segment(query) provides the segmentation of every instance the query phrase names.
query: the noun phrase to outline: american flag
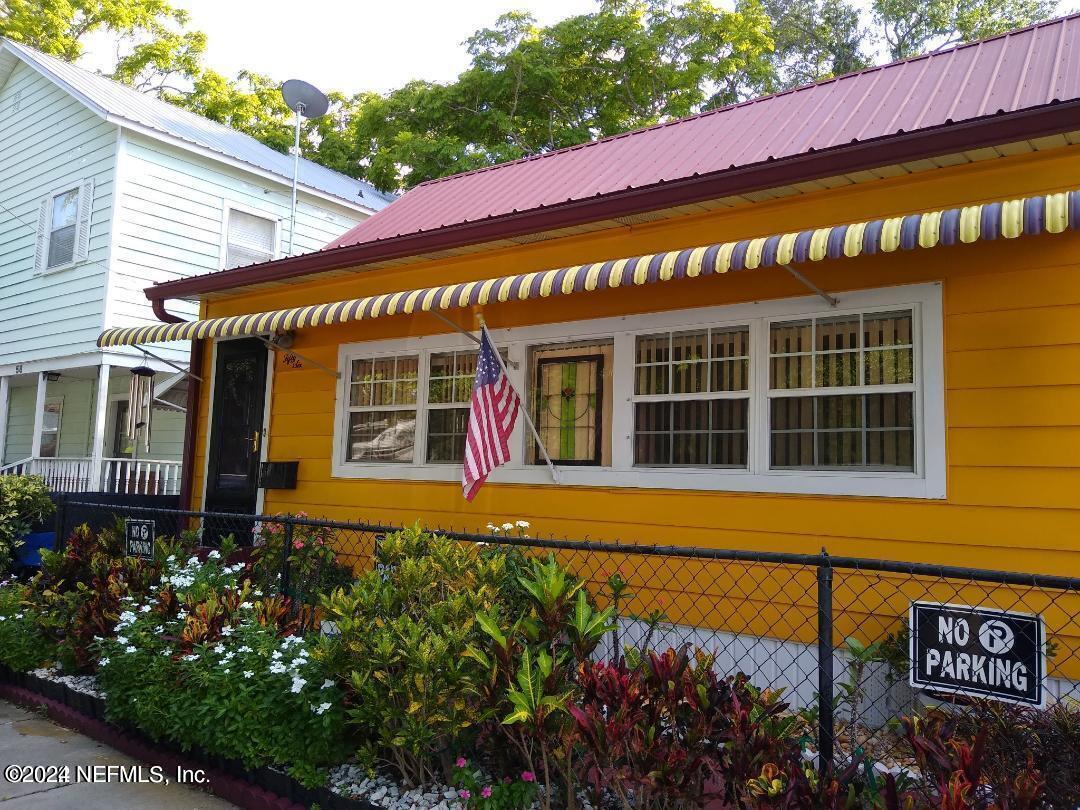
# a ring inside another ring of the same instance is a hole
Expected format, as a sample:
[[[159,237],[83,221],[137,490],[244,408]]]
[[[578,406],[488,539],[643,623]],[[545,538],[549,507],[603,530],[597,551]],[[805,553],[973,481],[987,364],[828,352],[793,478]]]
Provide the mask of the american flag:
[[[482,329],[475,381],[473,385],[463,467],[463,494],[470,502],[493,469],[510,461],[509,440],[521,404],[519,396],[511,384],[491,343],[486,329]]]

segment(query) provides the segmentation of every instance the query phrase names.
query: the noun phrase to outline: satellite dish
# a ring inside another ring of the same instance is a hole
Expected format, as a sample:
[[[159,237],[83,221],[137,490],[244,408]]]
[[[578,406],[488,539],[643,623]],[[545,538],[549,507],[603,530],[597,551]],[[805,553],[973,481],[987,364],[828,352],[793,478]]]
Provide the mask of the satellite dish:
[[[281,94],[286,104],[292,111],[300,114],[309,119],[321,117],[327,113],[329,105],[329,99],[320,90],[309,83],[298,79],[289,79],[281,85]]]

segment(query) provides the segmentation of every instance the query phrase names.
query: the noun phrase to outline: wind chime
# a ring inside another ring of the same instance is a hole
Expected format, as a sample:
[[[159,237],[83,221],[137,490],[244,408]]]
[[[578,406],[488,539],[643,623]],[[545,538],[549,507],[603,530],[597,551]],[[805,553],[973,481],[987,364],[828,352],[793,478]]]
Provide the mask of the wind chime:
[[[147,366],[138,366],[131,369],[131,379],[129,385],[129,407],[127,416],[126,433],[131,442],[136,456],[141,437],[144,450],[149,453],[154,393],[154,383],[155,371]]]

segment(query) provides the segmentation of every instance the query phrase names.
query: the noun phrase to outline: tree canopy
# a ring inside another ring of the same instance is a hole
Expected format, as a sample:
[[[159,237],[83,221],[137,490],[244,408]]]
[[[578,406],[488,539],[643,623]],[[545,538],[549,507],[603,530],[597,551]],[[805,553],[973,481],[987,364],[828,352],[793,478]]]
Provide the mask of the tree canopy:
[[[304,124],[304,153],[313,160],[388,190],[402,190],[425,180],[627,131],[744,99],[1009,30],[1053,15],[1058,0],[872,0],[864,10],[853,0],[739,0],[728,10],[706,0],[598,0],[595,10],[542,27],[525,11],[508,12],[464,42],[471,63],[455,80],[443,84],[416,79],[388,93],[331,94],[331,114]],[[206,35],[190,29],[187,14],[164,0],[0,0],[0,34],[72,62],[82,57],[88,35],[105,30],[119,43],[112,78],[249,134],[281,152],[292,144],[292,116],[280,98],[276,79],[251,71],[228,78],[205,65]]]

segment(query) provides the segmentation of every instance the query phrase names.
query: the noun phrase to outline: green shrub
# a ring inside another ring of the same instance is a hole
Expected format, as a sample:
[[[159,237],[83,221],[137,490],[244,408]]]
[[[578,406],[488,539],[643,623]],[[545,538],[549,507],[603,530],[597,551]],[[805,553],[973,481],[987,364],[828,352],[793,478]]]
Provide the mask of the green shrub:
[[[25,672],[49,664],[56,656],[56,646],[40,632],[35,613],[27,607],[28,587],[16,582],[0,583],[0,663],[18,672]]]
[[[123,556],[123,542],[119,531],[108,529],[93,533],[85,524],[74,531],[61,552],[42,552],[42,569],[32,582],[27,599],[28,607],[35,617],[42,634],[56,646],[58,660],[64,670],[75,672],[91,671],[94,666],[93,641],[97,638],[111,636],[122,609],[123,599],[145,594],[155,588],[160,578],[161,563]]]
[[[279,596],[264,596],[248,582],[249,569],[243,564],[225,565],[219,552],[211,551],[208,560],[167,558],[160,591],[152,596],[125,599],[114,637],[98,641],[99,684],[106,694],[107,717],[112,721],[134,725],[156,740],[171,740],[186,750],[195,746],[213,755],[237,759],[251,768],[269,764],[281,765],[310,785],[319,782],[318,768],[342,761],[350,750],[345,741],[342,695],[313,653],[314,643],[292,634],[297,624],[289,616],[288,603]]]
[[[360,757],[368,766],[383,761],[396,770],[410,787],[451,775],[454,752],[463,747],[480,719],[475,702],[467,700],[474,683],[483,673],[477,662],[464,653],[481,639],[476,613],[497,609],[506,580],[505,556],[424,532],[415,526],[385,537],[378,550],[375,569],[361,577],[348,589],[339,589],[322,601],[326,617],[335,623],[341,635],[324,640],[322,654],[349,695],[349,719],[361,741]]]
[[[11,476],[0,476],[0,576],[10,570],[16,549],[22,545],[24,537],[56,510],[49,496],[48,488],[41,476]]]

